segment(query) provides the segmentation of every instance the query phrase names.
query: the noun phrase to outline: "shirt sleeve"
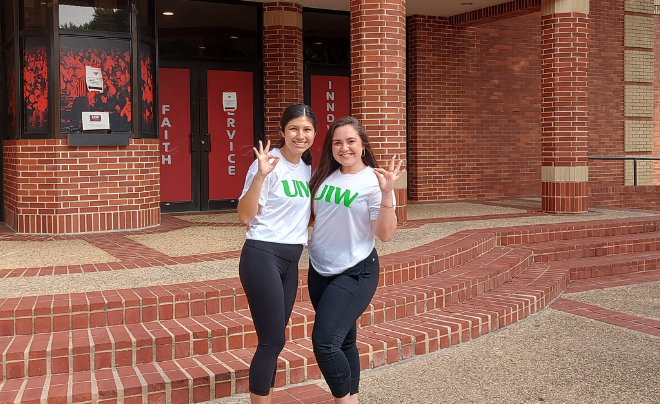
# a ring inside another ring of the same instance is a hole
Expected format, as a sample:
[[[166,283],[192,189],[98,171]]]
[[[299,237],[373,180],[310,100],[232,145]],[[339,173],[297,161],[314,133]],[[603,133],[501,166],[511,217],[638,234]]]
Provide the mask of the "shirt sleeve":
[[[241,199],[248,191],[258,170],[258,160],[255,160],[251,165],[247,173],[243,190],[239,199]],[[268,192],[270,188],[270,183],[273,176],[275,172],[270,172],[266,177],[262,186],[258,202],[259,206],[265,206],[267,200]]]

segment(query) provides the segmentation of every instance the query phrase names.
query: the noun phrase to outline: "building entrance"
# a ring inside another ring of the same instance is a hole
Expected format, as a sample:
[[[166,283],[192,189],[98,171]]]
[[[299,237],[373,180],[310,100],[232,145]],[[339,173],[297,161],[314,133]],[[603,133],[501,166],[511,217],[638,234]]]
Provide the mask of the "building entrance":
[[[163,211],[234,209],[242,190],[247,171],[254,158],[253,148],[258,137],[263,135],[263,102],[260,66],[261,55],[260,28],[261,5],[257,3],[180,0],[156,1],[159,63],[158,79],[161,207]]]
[[[163,62],[159,70],[160,135],[161,147],[161,200],[163,211],[234,209],[242,190],[247,171],[253,160],[253,146],[256,140],[255,127],[259,127],[259,116],[255,112],[255,72],[217,63],[205,62]]]

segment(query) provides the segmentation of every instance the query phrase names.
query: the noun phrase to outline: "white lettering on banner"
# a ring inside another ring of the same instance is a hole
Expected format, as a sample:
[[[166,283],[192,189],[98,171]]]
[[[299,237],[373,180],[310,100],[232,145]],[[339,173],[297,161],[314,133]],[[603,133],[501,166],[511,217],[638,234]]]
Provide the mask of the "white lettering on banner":
[[[227,117],[227,128],[226,132],[228,137],[230,141],[229,146],[230,151],[233,151],[233,144],[232,140],[233,140],[236,133],[236,129],[230,131],[229,128],[234,128],[237,126],[235,125],[236,121],[235,118]],[[236,175],[235,169],[235,165],[228,165],[228,175],[232,176]],[[235,164],[235,159],[234,161],[235,154],[232,153],[227,155],[227,161],[231,164]],[[227,115],[231,116],[235,115],[234,111],[227,111]]]
[[[161,106],[163,118],[160,127],[162,128],[167,127],[171,128],[172,126],[169,119],[166,115],[170,110],[170,106],[165,104]],[[166,164],[171,165],[171,155],[161,154],[161,166]],[[168,153],[170,152],[169,148],[170,142],[163,142],[161,143],[164,148],[164,153]],[[169,141],[168,129],[164,129],[164,139]]]
[[[334,101],[332,102],[326,102],[326,113],[327,111],[326,119],[327,124],[326,126],[328,130],[330,124],[334,122],[335,118],[334,114],[328,112],[335,112],[335,102],[334,104],[335,96],[335,91],[327,91],[326,94],[326,101]],[[332,90],[332,82],[330,79],[328,82],[328,90]]]

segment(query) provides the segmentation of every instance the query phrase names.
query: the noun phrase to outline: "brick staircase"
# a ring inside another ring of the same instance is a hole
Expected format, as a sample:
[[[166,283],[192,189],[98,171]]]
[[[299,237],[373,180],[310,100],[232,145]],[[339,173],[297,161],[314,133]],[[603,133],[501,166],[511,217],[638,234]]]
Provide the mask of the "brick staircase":
[[[176,403],[199,402],[246,392],[249,364],[257,341],[240,282],[236,278],[131,289],[9,299],[0,299],[0,403]],[[660,217],[464,231],[414,249],[381,257],[381,284],[371,304],[359,320],[358,341],[363,369],[382,366],[465,342],[506,326],[543,309],[565,289],[571,280],[659,269],[660,250]],[[301,275],[299,295],[287,332],[287,342],[279,360],[276,386],[283,386],[321,377],[313,356],[310,338],[315,313],[308,300],[305,275]]]

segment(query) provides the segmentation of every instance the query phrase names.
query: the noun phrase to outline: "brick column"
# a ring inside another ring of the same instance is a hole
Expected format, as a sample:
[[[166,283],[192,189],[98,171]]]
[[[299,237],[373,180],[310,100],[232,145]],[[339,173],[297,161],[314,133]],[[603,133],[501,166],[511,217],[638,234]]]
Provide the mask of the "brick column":
[[[279,122],[283,111],[289,105],[303,102],[303,55],[302,32],[302,8],[299,4],[284,2],[264,3],[263,33],[264,87],[264,94],[265,126],[267,139],[276,142],[279,138]]]
[[[4,218],[7,225],[18,233],[45,234],[70,234],[146,228],[160,224],[159,139],[132,139],[126,147],[107,146],[71,147],[63,139],[35,140],[24,139],[4,141],[3,154],[4,194]]]
[[[573,213],[586,212],[588,208],[588,101],[587,96],[588,78],[589,26],[589,0],[543,0],[541,26],[542,34],[542,209],[547,212],[560,213]]]
[[[395,153],[399,159],[406,159],[406,0],[350,0],[351,24],[351,112],[365,127],[379,164],[383,167]],[[403,178],[395,186],[397,205],[396,213],[400,224],[407,222],[407,181]]]

